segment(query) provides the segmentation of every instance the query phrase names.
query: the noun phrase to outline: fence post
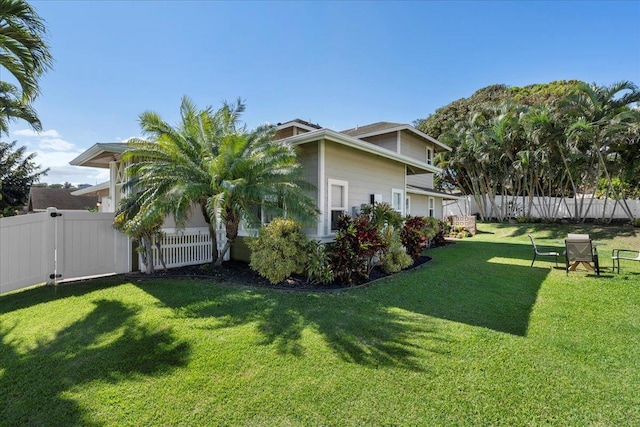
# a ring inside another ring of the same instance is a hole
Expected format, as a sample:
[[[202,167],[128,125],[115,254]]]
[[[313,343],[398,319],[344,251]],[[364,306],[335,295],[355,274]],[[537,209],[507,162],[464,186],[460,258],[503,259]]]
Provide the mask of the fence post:
[[[47,285],[55,284],[56,282],[61,276],[60,272],[58,270],[58,261],[59,261],[57,252],[58,236],[58,217],[63,215],[54,207],[48,207],[46,210],[46,221],[44,241],[44,251],[45,255],[43,259],[45,275],[45,281]]]

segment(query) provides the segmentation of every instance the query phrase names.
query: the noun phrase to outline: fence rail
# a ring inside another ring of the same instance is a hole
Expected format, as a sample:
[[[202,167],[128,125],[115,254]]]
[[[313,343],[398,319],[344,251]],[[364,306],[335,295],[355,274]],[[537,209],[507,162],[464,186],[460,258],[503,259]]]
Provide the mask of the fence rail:
[[[195,227],[182,230],[168,229],[163,230],[164,234],[160,242],[160,247],[165,264],[167,268],[172,268],[207,263],[212,261],[212,244],[210,235],[207,227]],[[153,264],[155,269],[162,268],[162,264],[160,260],[160,252],[157,244],[152,245],[152,256]],[[144,264],[140,261],[140,268],[143,273],[147,270]]]
[[[592,199],[591,197],[580,198],[534,197],[532,201],[530,210],[532,218],[552,218],[559,219],[575,217],[575,208],[577,203],[579,216],[592,219],[603,218],[625,219],[629,218],[620,204],[616,205],[615,200]],[[529,212],[529,199],[520,197],[516,198],[509,197],[495,196],[494,205],[506,218],[524,216]],[[473,196],[466,196],[443,206],[445,217],[457,215],[474,215],[480,212]],[[628,198],[625,202],[631,212],[636,218],[640,217],[640,200]],[[486,214],[490,217],[497,217],[497,212],[491,212],[491,206],[488,195],[485,202],[488,207]]]

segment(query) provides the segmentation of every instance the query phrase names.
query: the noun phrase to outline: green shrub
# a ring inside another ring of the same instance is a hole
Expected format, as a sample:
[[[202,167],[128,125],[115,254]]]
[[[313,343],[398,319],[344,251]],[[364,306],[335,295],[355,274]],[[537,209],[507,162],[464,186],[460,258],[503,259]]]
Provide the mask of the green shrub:
[[[390,239],[389,246],[384,255],[382,262],[382,268],[385,273],[394,273],[399,271],[412,265],[413,261],[412,257],[408,255],[403,247],[400,236],[398,232],[393,232]]]
[[[449,235],[451,227],[449,223],[437,220],[438,226],[438,230],[434,236],[431,241],[432,246],[442,246],[446,244],[446,239],[445,237]]]
[[[634,227],[640,227],[640,218],[637,218],[629,222],[630,225]]]
[[[324,284],[331,283],[334,279],[334,275],[330,265],[330,261],[329,256],[326,250],[325,245],[315,240],[310,240],[307,246],[306,257],[307,261],[306,264],[307,282],[311,284]]]
[[[278,284],[294,273],[300,274],[304,272],[307,260],[308,239],[303,232],[300,224],[290,219],[276,218],[269,224],[261,228],[257,238],[247,241],[248,245],[252,252],[251,256],[250,267],[269,280],[273,284]]]

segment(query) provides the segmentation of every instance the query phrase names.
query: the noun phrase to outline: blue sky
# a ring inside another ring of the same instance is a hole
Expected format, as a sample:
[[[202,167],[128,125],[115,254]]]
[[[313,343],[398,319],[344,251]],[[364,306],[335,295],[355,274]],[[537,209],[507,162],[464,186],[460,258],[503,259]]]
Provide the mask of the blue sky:
[[[67,1],[32,1],[32,5],[47,22],[55,68],[41,79],[42,94],[35,104],[45,131],[36,136],[21,122],[12,123],[10,138],[38,153],[37,162],[52,169],[43,182],[97,183],[109,179],[105,171],[67,166],[69,161],[97,142],[117,142],[139,134],[138,115],[146,110],[158,111],[169,123],[177,123],[180,98],[187,94],[200,106],[220,107],[222,100],[246,99],[245,123],[251,128],[265,122],[276,123],[299,117],[338,131],[378,121],[410,123],[485,86],[498,83],[519,86],[574,78],[603,85],[626,79],[640,85],[640,1],[571,2],[461,2],[349,2]]]

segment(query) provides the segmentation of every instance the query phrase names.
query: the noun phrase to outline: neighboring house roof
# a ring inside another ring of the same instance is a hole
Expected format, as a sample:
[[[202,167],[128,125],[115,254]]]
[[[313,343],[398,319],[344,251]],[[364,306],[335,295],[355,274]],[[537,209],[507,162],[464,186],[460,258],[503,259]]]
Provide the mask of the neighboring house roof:
[[[419,187],[420,186],[406,185],[406,189],[408,193],[424,195],[430,196],[439,197],[445,200],[458,200],[459,198],[457,196],[432,189],[433,188]]]
[[[83,166],[105,168],[109,168],[109,163],[114,160],[118,160],[123,152],[127,149],[128,143],[124,142],[122,143],[97,143],[74,159],[70,161],[70,164],[76,166]]]
[[[343,131],[341,133],[360,139],[373,136],[404,130],[412,133],[430,141],[440,148],[440,151],[451,151],[452,148],[430,136],[407,124],[386,122],[378,122],[372,124]]]
[[[308,128],[308,130],[321,129],[322,127],[317,124],[314,124],[310,122],[299,119],[295,119],[283,123],[279,123],[277,124],[277,128],[282,128],[287,127],[293,124],[304,125],[301,127],[305,128]]]
[[[434,166],[384,148],[379,147],[373,144],[347,135],[324,128],[283,139],[295,145],[299,145],[319,140],[324,138],[356,149],[400,162],[408,166],[408,172],[413,173],[428,173],[441,172],[441,169]]]
[[[95,197],[89,196],[75,196],[71,194],[72,190],[60,188],[31,187],[29,196],[28,207],[28,211],[43,211],[50,207],[54,207],[60,210],[85,210],[88,208],[95,208],[97,201]]]

